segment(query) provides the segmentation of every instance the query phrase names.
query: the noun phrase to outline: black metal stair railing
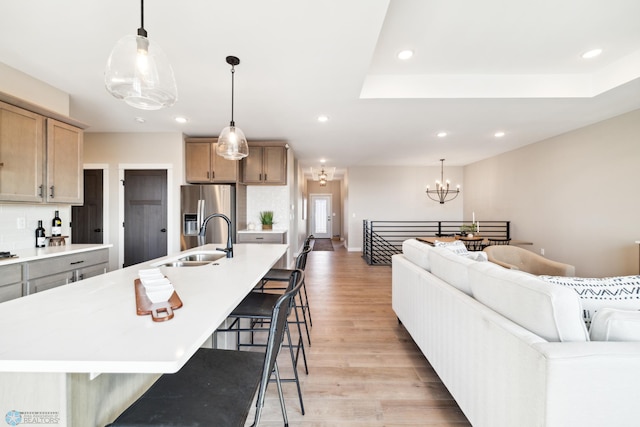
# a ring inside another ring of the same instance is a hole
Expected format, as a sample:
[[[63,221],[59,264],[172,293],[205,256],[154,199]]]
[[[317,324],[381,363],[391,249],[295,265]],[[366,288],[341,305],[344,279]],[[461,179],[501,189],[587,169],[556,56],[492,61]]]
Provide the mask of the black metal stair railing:
[[[470,222],[458,221],[377,221],[363,220],[363,233],[362,256],[369,265],[390,265],[392,255],[402,252],[402,243],[409,238],[454,235],[460,232],[460,227]],[[480,225],[480,234],[485,237],[510,238],[510,221],[482,221]]]

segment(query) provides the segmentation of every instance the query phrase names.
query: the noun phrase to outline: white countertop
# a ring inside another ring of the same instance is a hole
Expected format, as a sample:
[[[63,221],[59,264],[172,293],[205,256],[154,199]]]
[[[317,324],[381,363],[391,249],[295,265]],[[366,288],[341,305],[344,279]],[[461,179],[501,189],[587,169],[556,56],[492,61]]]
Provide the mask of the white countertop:
[[[6,265],[37,260],[52,257],[95,250],[112,247],[112,244],[67,244],[69,245],[55,246],[47,246],[43,248],[38,248],[20,249],[13,252],[17,257],[0,259],[0,267]]]
[[[267,230],[258,229],[252,230],[245,229],[243,230],[238,230],[238,233],[265,233],[278,234],[282,234],[287,232],[287,230],[281,230],[277,229]]]
[[[149,315],[139,317],[136,313],[134,283],[139,269],[151,267],[159,261],[175,260],[187,252],[212,251],[221,244],[211,244],[63,286],[6,302],[0,306],[0,371],[13,372],[146,373],[165,373],[176,372],[206,340],[253,287],[287,250],[287,244],[234,244],[234,259],[221,258],[213,265],[180,268],[159,267],[171,282],[183,303],[183,307],[175,311],[175,318],[164,322],[154,322]]]

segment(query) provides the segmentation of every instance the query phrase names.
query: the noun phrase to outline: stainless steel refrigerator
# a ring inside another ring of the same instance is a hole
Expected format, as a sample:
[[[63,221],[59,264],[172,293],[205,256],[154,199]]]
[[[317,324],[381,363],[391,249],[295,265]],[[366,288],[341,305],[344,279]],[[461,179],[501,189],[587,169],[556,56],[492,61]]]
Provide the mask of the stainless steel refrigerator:
[[[210,184],[206,185],[181,185],[181,251],[198,246],[198,233],[205,218],[209,215],[215,213],[221,213],[230,218],[232,225],[232,239],[235,243],[236,229],[236,187],[232,185],[219,185]],[[225,243],[227,239],[227,224],[222,218],[213,218],[207,225],[206,243]]]

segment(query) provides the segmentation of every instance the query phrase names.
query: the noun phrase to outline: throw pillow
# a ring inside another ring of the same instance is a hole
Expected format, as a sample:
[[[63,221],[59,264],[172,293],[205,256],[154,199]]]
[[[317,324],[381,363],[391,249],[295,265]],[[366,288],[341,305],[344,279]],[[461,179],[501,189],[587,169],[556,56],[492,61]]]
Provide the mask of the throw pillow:
[[[573,289],[580,296],[583,311],[583,315],[586,325],[589,326],[593,317],[598,310],[604,308],[614,308],[632,310],[640,310],[640,276],[622,276],[602,278],[587,278],[555,276],[538,276],[543,280],[547,282],[562,285]]]
[[[442,242],[437,240],[433,243],[437,247],[443,247],[449,250],[458,255],[466,257],[475,261],[488,261],[487,254],[481,251],[468,251],[468,250],[463,242],[458,240],[453,242]]]
[[[602,308],[593,316],[590,331],[590,337],[592,341],[640,341],[640,311],[635,311],[621,310],[609,308]]]
[[[443,247],[449,250],[458,255],[467,255],[468,251],[466,247],[462,241],[457,240],[453,242],[444,242],[436,240],[433,244],[437,247]]]

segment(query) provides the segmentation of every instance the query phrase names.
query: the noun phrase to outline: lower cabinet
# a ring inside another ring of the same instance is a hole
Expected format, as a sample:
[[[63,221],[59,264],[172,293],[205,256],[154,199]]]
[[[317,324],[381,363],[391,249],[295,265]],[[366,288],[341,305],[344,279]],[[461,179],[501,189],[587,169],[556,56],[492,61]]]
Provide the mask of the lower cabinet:
[[[258,231],[244,231],[238,232],[237,243],[248,243],[271,244],[283,244],[287,243],[287,231]],[[287,253],[276,263],[275,268],[287,268]]]
[[[43,259],[26,263],[26,294],[32,294],[101,274],[106,273],[108,265],[108,248]]]
[[[0,303],[21,297],[23,293],[23,285],[22,264],[12,264],[6,266],[0,267]]]

